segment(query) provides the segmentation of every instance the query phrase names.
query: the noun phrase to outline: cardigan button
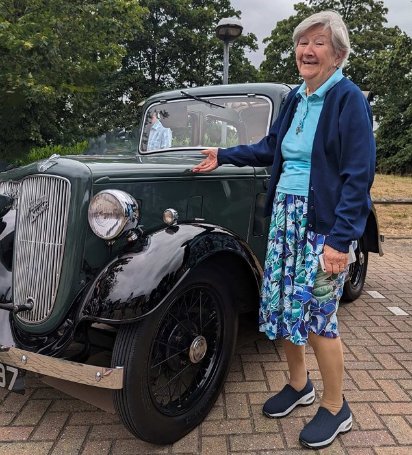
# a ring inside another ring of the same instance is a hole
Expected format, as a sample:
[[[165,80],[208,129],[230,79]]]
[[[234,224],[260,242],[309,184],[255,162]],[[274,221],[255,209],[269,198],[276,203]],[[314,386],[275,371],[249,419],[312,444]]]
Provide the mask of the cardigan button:
[[[312,192],[314,190],[313,186],[311,186],[310,189]]]
[[[312,204],[310,207],[310,210],[314,210],[314,206]]]
[[[308,227],[311,228],[312,228],[313,225],[312,224],[308,224]]]

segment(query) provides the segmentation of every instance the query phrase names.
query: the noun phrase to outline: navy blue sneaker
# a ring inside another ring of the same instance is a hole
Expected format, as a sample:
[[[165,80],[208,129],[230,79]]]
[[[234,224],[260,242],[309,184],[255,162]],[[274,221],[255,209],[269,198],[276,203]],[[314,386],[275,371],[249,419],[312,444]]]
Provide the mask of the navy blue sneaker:
[[[299,439],[300,443],[307,448],[316,449],[320,449],[329,446],[340,433],[345,433],[351,430],[352,426],[352,414],[347,401],[344,399],[342,407],[338,414],[334,415],[324,407],[319,407],[318,411],[311,421],[304,427],[300,434]]]
[[[277,394],[267,400],[263,407],[263,412],[267,417],[278,418],[286,416],[297,406],[307,406],[312,404],[315,400],[315,392],[314,387],[308,376],[306,386],[300,392],[296,391],[293,387],[288,384]]]

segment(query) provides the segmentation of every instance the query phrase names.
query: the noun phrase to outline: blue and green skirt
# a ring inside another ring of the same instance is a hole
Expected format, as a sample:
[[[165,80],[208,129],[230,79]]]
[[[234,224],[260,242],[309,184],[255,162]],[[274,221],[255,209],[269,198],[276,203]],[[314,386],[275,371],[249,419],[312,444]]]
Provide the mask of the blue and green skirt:
[[[348,269],[338,274],[329,274],[322,271],[319,265],[319,255],[323,251],[325,236],[307,229],[307,197],[278,193],[275,198],[270,226],[261,295],[259,318],[259,329],[267,335],[270,340],[281,338],[286,339],[297,345],[306,345],[309,332],[331,338],[339,337],[337,316],[336,315]]]

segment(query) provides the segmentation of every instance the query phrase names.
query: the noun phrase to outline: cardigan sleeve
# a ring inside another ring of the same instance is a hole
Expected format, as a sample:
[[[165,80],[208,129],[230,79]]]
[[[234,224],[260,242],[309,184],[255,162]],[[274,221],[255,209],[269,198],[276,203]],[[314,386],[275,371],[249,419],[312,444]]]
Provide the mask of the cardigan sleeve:
[[[339,166],[339,173],[342,183],[342,189],[339,201],[335,211],[336,220],[325,243],[339,251],[347,252],[351,241],[360,238],[363,234],[370,209],[370,198],[369,191],[372,184],[375,171],[376,148],[372,125],[372,114],[368,103],[360,90],[356,89],[349,92],[343,101],[339,122],[339,137],[341,145],[341,152]]]

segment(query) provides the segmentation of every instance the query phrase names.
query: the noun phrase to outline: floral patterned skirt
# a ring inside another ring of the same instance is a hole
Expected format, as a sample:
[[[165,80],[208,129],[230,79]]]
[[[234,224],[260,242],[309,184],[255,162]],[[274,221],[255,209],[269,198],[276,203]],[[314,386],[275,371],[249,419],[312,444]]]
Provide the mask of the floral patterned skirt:
[[[265,332],[269,339],[284,338],[297,345],[306,345],[310,330],[318,335],[335,338],[339,335],[336,313],[348,269],[338,274],[330,274],[323,272],[319,266],[319,255],[323,250],[325,235],[315,233],[307,229],[307,197],[278,193],[275,198],[269,232],[264,274],[262,286],[259,319],[259,330]]]

